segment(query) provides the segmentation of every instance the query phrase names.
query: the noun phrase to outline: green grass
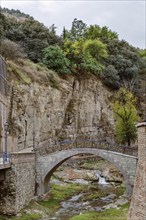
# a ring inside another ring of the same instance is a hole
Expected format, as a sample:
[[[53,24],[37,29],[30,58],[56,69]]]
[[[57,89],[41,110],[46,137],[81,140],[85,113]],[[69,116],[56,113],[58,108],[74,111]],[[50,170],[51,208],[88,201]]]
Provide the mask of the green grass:
[[[10,81],[12,80],[18,88],[16,89],[19,89],[19,85],[23,83],[24,84],[31,84],[32,82],[36,82],[40,84],[41,85],[47,86],[49,85],[54,88],[58,90],[62,89],[61,82],[60,84],[61,80],[60,77],[54,71],[50,70],[42,64],[36,64],[29,60],[25,59],[24,60],[20,59],[16,61],[18,62],[8,61],[7,62],[7,69]]]
[[[116,194],[117,196],[121,196],[125,193],[126,189],[127,188],[123,185],[119,185],[116,189]]]
[[[25,213],[20,217],[14,217],[10,219],[13,220],[19,220],[17,219],[22,220],[38,220],[42,217],[41,214],[35,213],[31,213],[33,214],[26,213],[25,215]]]
[[[37,213],[33,213],[31,214],[27,213],[23,213],[21,217],[9,217],[0,215],[0,220],[38,220],[43,216],[41,214]]]
[[[19,84],[19,80],[26,84],[30,84],[31,83],[31,79],[30,78],[19,66],[14,63],[10,61],[7,63],[7,68],[8,72],[12,73],[16,76],[17,80],[16,79],[16,84]]]
[[[110,209],[103,212],[88,212],[78,215],[74,216],[68,220],[126,220],[127,218],[128,211],[129,205],[130,204],[126,204],[122,206],[118,209]]]
[[[40,201],[39,204],[48,208],[49,208],[52,213],[56,211],[60,206],[60,202],[65,200],[69,198],[75,194],[79,192],[79,193],[83,191],[85,191],[87,190],[87,186],[85,185],[81,185],[69,183],[68,183],[64,185],[51,184],[52,187],[51,192],[51,199],[50,199],[47,201]]]
[[[49,216],[53,216],[56,211],[60,208],[60,202],[68,199],[74,195],[83,192],[92,192],[83,196],[82,201],[87,201],[91,200],[108,195],[108,190],[101,190],[96,187],[93,186],[87,187],[87,185],[82,185],[70,183],[65,183],[62,185],[60,185],[52,183],[51,185],[51,189],[50,198],[46,201],[38,201],[40,202],[32,201],[26,208],[26,210],[21,211],[21,216],[17,217],[9,217],[0,215],[0,220],[40,220],[43,215],[44,214]],[[103,212],[87,212],[70,218],[70,220],[122,220],[126,220],[126,215],[128,211],[128,205],[121,206],[119,209],[113,209],[107,210]],[[122,186],[118,186],[113,193],[115,193],[119,196],[122,195],[126,188]],[[32,210],[38,210],[38,214],[34,211]],[[27,213],[29,209],[31,214]]]
[[[0,220],[5,220],[4,216],[0,215]]]
[[[97,169],[101,170],[101,171],[105,169],[105,167],[106,167],[111,164],[107,161],[101,159],[96,161],[92,160],[93,159],[89,159],[85,161],[81,164],[81,168],[88,169]]]

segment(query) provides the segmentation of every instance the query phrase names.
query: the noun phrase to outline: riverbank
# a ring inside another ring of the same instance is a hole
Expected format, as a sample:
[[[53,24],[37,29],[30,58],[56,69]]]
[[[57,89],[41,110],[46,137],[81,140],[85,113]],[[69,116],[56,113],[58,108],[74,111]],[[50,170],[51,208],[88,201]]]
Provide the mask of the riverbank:
[[[16,220],[48,220],[55,219],[60,220],[58,219],[69,220],[87,220],[85,219],[96,220],[94,219],[102,220],[106,219],[111,220],[126,220],[127,213],[128,211],[129,203],[123,205],[119,205],[115,208],[111,208],[100,211],[88,211],[89,207],[89,202],[94,200],[96,208],[98,208],[98,204],[97,200],[99,199],[108,197],[110,193],[106,190],[103,191],[93,186],[79,185],[78,184],[66,183],[62,185],[58,185],[53,183],[51,186],[51,194],[47,195],[51,198],[46,199],[46,201],[33,201],[20,213],[17,216],[13,217],[0,216],[0,220],[9,220],[7,219]],[[66,204],[74,197],[79,195],[83,195],[80,201],[75,201],[77,207],[74,206],[72,209],[68,210],[69,206],[63,208],[66,208],[65,214],[59,213],[59,210],[62,209],[61,205],[65,200]],[[111,191],[113,196],[116,191],[116,198],[114,201],[122,195],[124,191],[123,187],[120,186],[115,189],[115,192]],[[75,208],[80,209],[79,214],[75,215],[73,213]],[[83,206],[80,204],[87,204],[87,210],[83,212]],[[55,215],[63,216],[60,218]],[[68,216],[73,215],[72,218]],[[101,199],[100,202],[101,204]]]
[[[111,169],[108,163],[101,160],[92,163],[87,160],[77,169],[70,167],[64,167],[60,169],[54,173],[54,177],[51,178],[51,190],[41,202],[35,199],[21,212],[16,215],[18,216],[4,216],[0,215],[0,220],[90,220],[125,220],[128,212],[129,203],[127,199],[123,197],[125,191],[125,187],[123,184],[115,182],[106,182],[105,178],[98,175],[97,177],[97,168],[100,169],[100,174],[108,173],[104,171]],[[116,176],[118,179],[120,174],[116,173]],[[112,181],[115,181],[113,177],[110,177]],[[112,172],[115,176],[115,170],[114,173]]]
[[[83,214],[77,215],[69,219],[70,220],[98,220],[96,219],[101,220],[127,220],[127,216],[129,207],[129,203],[126,204],[119,207],[117,208],[119,209],[112,208],[103,212],[88,212]]]

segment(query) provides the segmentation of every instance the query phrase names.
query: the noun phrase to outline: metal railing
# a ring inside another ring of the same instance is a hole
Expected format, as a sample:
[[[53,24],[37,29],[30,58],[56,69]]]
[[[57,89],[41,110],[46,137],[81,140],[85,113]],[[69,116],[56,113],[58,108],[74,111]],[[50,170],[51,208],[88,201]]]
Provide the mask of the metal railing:
[[[0,154],[0,164],[7,164],[11,162],[11,157],[9,152],[5,153],[7,152],[3,152],[1,153]]]

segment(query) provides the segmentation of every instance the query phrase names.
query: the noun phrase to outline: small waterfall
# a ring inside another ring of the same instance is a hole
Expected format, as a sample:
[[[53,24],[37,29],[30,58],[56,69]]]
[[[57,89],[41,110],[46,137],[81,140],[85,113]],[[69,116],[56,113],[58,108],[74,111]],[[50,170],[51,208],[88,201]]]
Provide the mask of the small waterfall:
[[[103,176],[102,178],[99,172],[97,172],[96,175],[99,179],[98,183],[102,185],[108,185],[109,184],[105,179]]]

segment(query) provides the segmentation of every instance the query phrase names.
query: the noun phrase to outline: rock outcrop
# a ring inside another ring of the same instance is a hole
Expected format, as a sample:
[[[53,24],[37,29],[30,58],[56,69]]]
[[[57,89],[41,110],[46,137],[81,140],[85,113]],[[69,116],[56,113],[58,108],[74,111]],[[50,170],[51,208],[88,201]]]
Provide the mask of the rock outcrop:
[[[106,88],[97,77],[94,76],[78,78],[70,76],[66,79],[64,79],[57,77],[57,84],[52,85],[52,83],[46,82],[43,84],[40,80],[40,83],[36,81],[27,83],[11,79],[10,85],[9,100],[8,119],[10,124],[9,131],[13,141],[11,144],[11,151],[17,150],[19,151],[26,148],[33,147],[37,148],[41,154],[45,154],[46,150],[50,152],[57,151],[59,144],[56,146],[57,142],[66,139],[71,140],[96,139],[100,138],[106,141],[114,141],[113,128],[114,124],[113,113],[110,105],[110,101],[113,93]],[[64,144],[63,148],[67,148]]]

